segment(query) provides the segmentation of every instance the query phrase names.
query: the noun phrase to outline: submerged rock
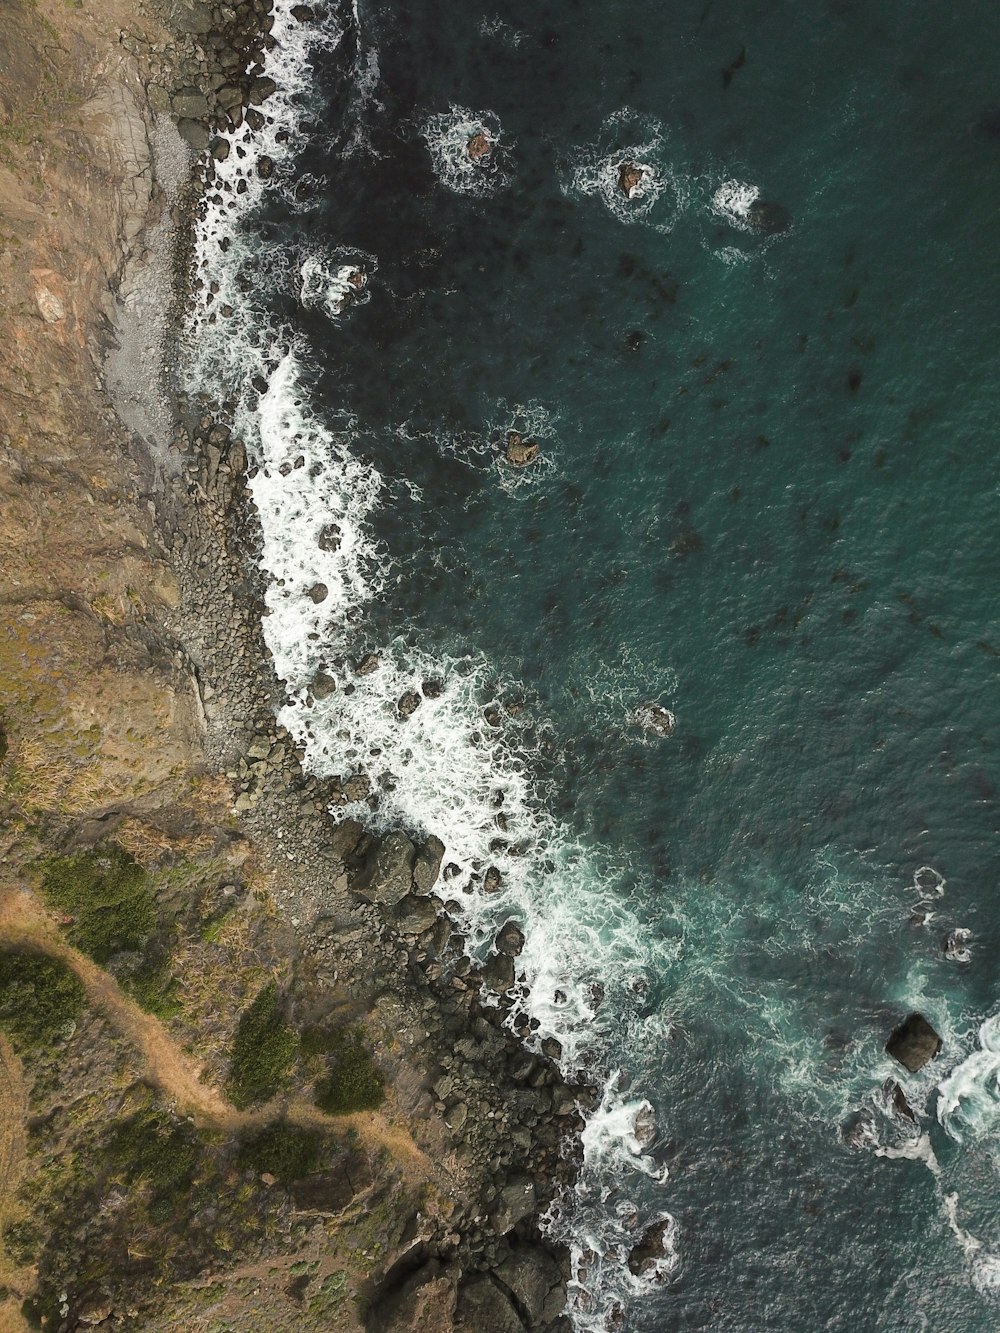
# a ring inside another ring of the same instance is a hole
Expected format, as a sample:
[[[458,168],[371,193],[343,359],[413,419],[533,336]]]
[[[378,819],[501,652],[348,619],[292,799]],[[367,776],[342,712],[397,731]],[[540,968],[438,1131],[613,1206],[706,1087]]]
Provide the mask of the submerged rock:
[[[524,467],[529,465],[537,459],[541,448],[536,441],[524,438],[518,431],[508,431],[504,456],[507,462],[516,467]]]
[[[891,1079],[887,1079],[882,1088],[882,1096],[884,1104],[892,1109],[897,1115],[915,1124],[916,1117],[899,1083]]]
[[[861,1149],[865,1147],[874,1145],[878,1140],[874,1114],[868,1107],[864,1107],[852,1114],[841,1126],[841,1136],[845,1145],[853,1149]]]
[[[901,1063],[912,1073],[917,1072],[940,1052],[943,1044],[942,1040],[927,1020],[921,1014],[913,1013],[894,1029],[885,1046],[886,1052]]]
[[[631,200],[640,189],[645,176],[649,169],[631,160],[624,160],[618,166],[618,185],[623,194]]]
[[[972,935],[971,929],[963,928],[954,928],[943,939],[943,950],[946,958],[950,961],[962,963],[968,963],[971,959],[971,952],[969,945]]]
[[[404,693],[399,700],[397,706],[399,714],[403,718],[411,716],[418,708],[421,702],[421,697],[419,693],[411,690]]]
[[[634,720],[643,730],[660,737],[667,737],[671,735],[676,725],[676,718],[672,711],[662,705],[653,703],[647,703],[640,707],[634,715]]]
[[[764,200],[756,199],[747,208],[745,217],[748,224],[765,235],[774,235],[785,231],[792,225],[792,216],[790,210],[778,203]]]

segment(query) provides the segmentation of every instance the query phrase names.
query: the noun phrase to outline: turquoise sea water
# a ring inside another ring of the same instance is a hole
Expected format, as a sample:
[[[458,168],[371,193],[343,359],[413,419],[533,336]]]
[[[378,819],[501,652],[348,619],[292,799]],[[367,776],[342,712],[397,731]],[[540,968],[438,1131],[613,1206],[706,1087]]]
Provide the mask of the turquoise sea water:
[[[1000,618],[996,600],[1000,506],[997,476],[1000,158],[997,5],[632,3],[444,7],[421,0],[366,9],[338,48],[317,57],[311,126],[294,170],[312,189],[297,207],[276,192],[253,219],[272,252],[364,258],[368,299],[340,318],[278,286],[271,309],[302,337],[312,409],[385,483],[368,524],[392,564],[356,642],[484,663],[528,704],[540,731],[524,734],[536,799],[603,869],[586,890],[608,904],[608,939],[623,908],[641,933],[639,999],[623,1008],[614,989],[598,1012],[599,1066],[656,1108],[658,1178],[602,1182],[579,1207],[579,1227],[626,1199],[677,1218],[679,1265],[668,1283],[631,1291],[619,1316],[627,1330],[985,1330],[1000,1327],[1000,1160],[993,1100],[1000,1060],[981,1053],[980,1027],[997,1009]],[[945,1040],[934,1065],[912,1078],[882,1052],[891,1028],[913,1008],[927,1014]],[[736,182],[790,211],[791,226],[766,237],[724,206]],[[505,431],[516,426],[541,441],[542,460],[516,476],[497,457]],[[616,187],[617,162],[647,164],[661,193],[628,203]],[[675,734],[653,741],[629,717],[650,699],[676,712]],[[469,123],[499,137],[489,164],[471,174],[461,159]],[[878,1090],[899,1076],[919,1124],[894,1120]],[[972,930],[969,963],[946,958],[942,937],[955,926]],[[845,1144],[841,1128],[866,1107],[871,1126],[864,1147]],[[946,880],[942,895],[921,895],[913,874],[929,864]],[[579,1328],[612,1313],[578,1307]]]

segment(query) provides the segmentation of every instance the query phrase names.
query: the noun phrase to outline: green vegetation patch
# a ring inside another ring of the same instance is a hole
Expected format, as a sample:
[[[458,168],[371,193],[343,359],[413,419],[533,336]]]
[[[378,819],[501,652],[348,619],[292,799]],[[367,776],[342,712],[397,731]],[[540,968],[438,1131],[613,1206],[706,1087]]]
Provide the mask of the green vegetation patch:
[[[108,1177],[129,1188],[141,1181],[148,1189],[150,1196],[150,1219],[155,1223],[168,1221],[174,1208],[190,1191],[201,1154],[200,1142],[188,1127],[153,1109],[143,1109],[116,1127],[106,1142],[105,1153]]]
[[[276,1122],[242,1143],[237,1159],[240,1166],[251,1169],[258,1174],[269,1173],[283,1184],[302,1179],[316,1168],[319,1161],[323,1136],[318,1132],[297,1127],[284,1122]]]
[[[0,953],[0,1026],[9,1036],[14,1046],[20,1050],[42,1049],[50,1046],[70,1032],[82,1013],[84,1006],[84,989],[77,977],[63,964],[39,955],[24,953]]]
[[[102,966],[115,954],[124,951],[144,952],[157,928],[158,914],[147,874],[128,853],[117,847],[111,846],[76,856],[52,858],[45,862],[43,869],[42,892],[50,905],[72,918],[68,932],[69,940]]]
[[[171,973],[168,962],[158,965],[148,963],[122,982],[122,989],[146,1011],[162,1019],[168,1019],[182,1013],[178,979]]]
[[[308,1054],[324,1054],[327,1064],[327,1072],[317,1085],[315,1099],[317,1106],[325,1112],[335,1115],[376,1108],[382,1104],[385,1095],[384,1080],[367,1049],[361,1029],[353,1026],[332,1031],[312,1030],[304,1037],[303,1048]]]
[[[274,1096],[281,1088],[298,1048],[297,1034],[283,1022],[283,1007],[274,981],[270,981],[262,989],[240,1019],[233,1043],[227,1092],[234,1105],[241,1109]]]

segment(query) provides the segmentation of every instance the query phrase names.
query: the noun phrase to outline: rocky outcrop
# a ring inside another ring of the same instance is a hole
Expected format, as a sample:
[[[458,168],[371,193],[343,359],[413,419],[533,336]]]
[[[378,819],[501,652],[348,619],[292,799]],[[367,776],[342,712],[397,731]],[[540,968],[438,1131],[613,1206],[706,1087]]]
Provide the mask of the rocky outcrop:
[[[646,703],[636,710],[634,717],[636,724],[649,734],[663,738],[669,737],[674,731],[676,724],[676,718],[671,710],[658,703]]]
[[[916,1073],[942,1050],[942,1040],[927,1020],[918,1013],[913,1013],[894,1029],[885,1046],[886,1052],[906,1067],[912,1073]]]
[[[489,156],[492,150],[492,143],[486,133],[480,130],[471,135],[467,143],[466,149],[469,159],[476,164]]]
[[[618,187],[628,200],[634,198],[641,190],[648,168],[631,160],[627,159],[618,164]]]
[[[519,432],[511,430],[507,435],[504,456],[507,462],[517,468],[525,467],[536,461],[540,452],[540,447],[536,440],[524,438]]]

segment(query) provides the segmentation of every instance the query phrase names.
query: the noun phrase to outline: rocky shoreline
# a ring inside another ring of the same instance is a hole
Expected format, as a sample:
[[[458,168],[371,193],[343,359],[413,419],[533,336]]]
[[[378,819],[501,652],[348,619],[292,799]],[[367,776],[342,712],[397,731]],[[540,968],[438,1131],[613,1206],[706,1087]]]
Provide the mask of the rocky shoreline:
[[[123,501],[154,549],[164,591],[139,628],[111,623],[116,672],[147,671],[169,680],[185,739],[184,760],[142,794],[120,779],[117,792],[44,808],[28,856],[22,834],[29,807],[10,782],[5,790],[4,893],[23,893],[40,852],[104,845],[138,817],[169,841],[189,775],[224,778],[215,808],[202,813],[218,839],[243,838],[267,873],[267,895],[281,924],[257,927],[290,944],[314,993],[340,996],[368,1033],[397,1109],[429,1163],[439,1205],[414,1209],[412,1195],[396,1196],[369,1271],[351,1275],[362,1304],[336,1325],[385,1332],[476,1328],[550,1333],[570,1327],[563,1313],[569,1259],[543,1242],[537,1219],[573,1178],[584,1108],[594,1091],[565,1085],[549,1050],[535,1056],[503,1026],[521,941],[513,922],[499,932],[497,954],[473,970],[435,892],[443,848],[434,838],[417,847],[402,831],[375,840],[353,821],[334,822],[328,811],[339,793],[301,770],[302,757],[273,719],[281,695],[261,634],[262,589],[254,561],[259,532],[246,487],[247,459],[221,404],[183,399],[165,367],[159,380],[147,374],[150,349],[167,359],[185,299],[190,236],[200,198],[226,145],[217,132],[256,119],[274,87],[261,65],[271,26],[268,0],[213,6],[174,1],[157,13],[155,30],[124,7],[118,41],[132,61],[131,103],[117,122],[146,140],[135,147],[133,166],[114,181],[117,233],[127,262],[108,274],[119,300],[103,309],[117,331],[101,334],[104,383],[129,431],[119,431]],[[138,1324],[122,1300],[61,1292],[58,1326],[192,1327],[170,1315],[168,1298],[144,1307]],[[0,697],[4,763],[24,760],[30,714]],[[48,278],[49,315],[38,297],[40,316],[58,332],[66,318],[66,300]],[[177,174],[178,134],[202,159],[187,183]],[[79,322],[92,351],[99,335],[81,308]],[[318,8],[300,4],[295,15],[303,23],[322,17]],[[162,745],[173,723],[159,718],[152,743]],[[142,346],[145,365],[128,365],[128,348]],[[99,39],[82,59],[108,60]],[[256,1327],[252,1304],[240,1310],[244,1328]],[[173,238],[173,270],[164,270],[164,247]],[[140,640],[145,665],[131,664]],[[373,1170],[393,1176],[391,1160]]]

